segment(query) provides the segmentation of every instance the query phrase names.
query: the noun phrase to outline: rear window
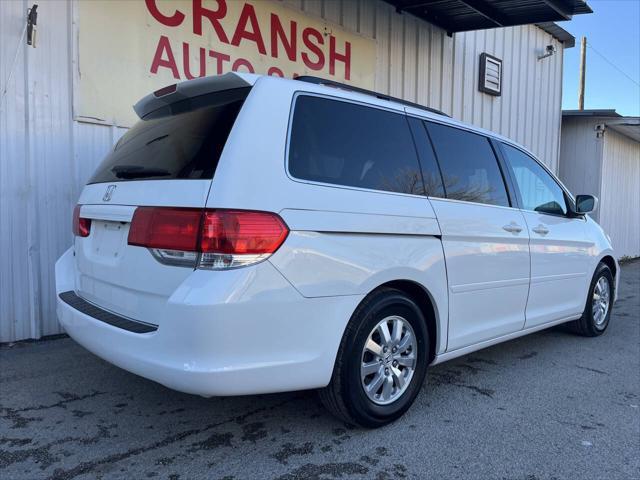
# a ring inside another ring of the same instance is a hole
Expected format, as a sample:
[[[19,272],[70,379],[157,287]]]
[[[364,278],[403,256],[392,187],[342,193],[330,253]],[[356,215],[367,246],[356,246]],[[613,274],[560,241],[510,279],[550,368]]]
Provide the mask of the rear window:
[[[212,179],[227,138],[239,112],[250,90],[250,87],[229,90],[187,99],[173,103],[153,112],[135,124],[118,142],[111,153],[106,156],[89,183],[117,182],[133,180],[199,179]]]
[[[296,178],[326,183],[410,194],[424,194],[423,182],[413,141],[405,115],[350,103],[311,96],[299,96],[296,103],[292,126],[289,159],[289,172]]]

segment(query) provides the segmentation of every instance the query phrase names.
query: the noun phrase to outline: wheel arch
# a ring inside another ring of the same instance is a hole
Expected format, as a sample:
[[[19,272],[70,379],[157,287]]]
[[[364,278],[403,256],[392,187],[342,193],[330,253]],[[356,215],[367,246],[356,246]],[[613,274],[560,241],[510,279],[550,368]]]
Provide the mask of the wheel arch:
[[[619,278],[618,276],[619,268],[617,262],[612,255],[606,254],[599,260],[598,264],[603,263],[609,267],[613,276],[613,290],[614,290],[613,294],[614,302],[617,297],[618,287],[618,282]]]
[[[393,288],[403,292],[415,301],[422,313],[427,323],[427,327],[429,334],[429,353],[428,364],[431,364],[435,358],[438,350],[439,342],[442,339],[439,319],[440,319],[437,306],[431,294],[424,286],[413,280],[401,279],[396,279],[379,285],[368,293],[365,298],[369,297],[373,293],[382,288]]]
[[[615,280],[616,277],[617,279],[618,268],[617,263],[614,258],[610,255],[605,255],[600,259],[599,263],[605,263],[610,269]]]

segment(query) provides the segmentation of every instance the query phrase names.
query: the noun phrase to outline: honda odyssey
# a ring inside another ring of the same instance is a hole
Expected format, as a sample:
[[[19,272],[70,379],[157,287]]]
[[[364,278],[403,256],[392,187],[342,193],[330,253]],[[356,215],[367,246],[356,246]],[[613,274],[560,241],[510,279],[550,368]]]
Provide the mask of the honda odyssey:
[[[401,416],[411,406],[423,383],[427,367],[502,342],[565,322],[581,336],[600,336],[608,327],[620,272],[608,236],[588,214],[598,206],[595,196],[573,195],[526,149],[503,137],[454,120],[437,111],[372,92],[308,76],[291,80],[230,72],[222,76],[201,78],[166,87],[143,98],[134,107],[140,119],[115,145],[83,189],[73,216],[74,243],[56,264],[57,311],[60,321],[70,336],[93,353],[122,368],[180,391],[205,396],[243,395],[317,388],[327,409],[346,421],[368,427],[381,426]]]

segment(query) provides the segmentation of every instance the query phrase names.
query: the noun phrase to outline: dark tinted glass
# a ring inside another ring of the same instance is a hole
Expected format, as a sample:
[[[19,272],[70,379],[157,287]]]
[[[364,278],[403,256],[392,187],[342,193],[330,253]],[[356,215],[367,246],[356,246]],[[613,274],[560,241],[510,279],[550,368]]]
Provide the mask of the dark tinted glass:
[[[408,117],[409,122],[422,168],[425,194],[432,197],[445,197],[441,174],[439,169],[431,143],[427,135],[427,132],[423,121],[412,117]]]
[[[296,102],[292,128],[289,158],[289,172],[297,178],[328,183],[403,193],[423,194],[422,178],[412,137],[405,116],[377,109],[344,102],[309,96],[299,96]]]
[[[523,209],[544,213],[564,215],[568,212],[563,190],[544,168],[528,155],[521,151],[506,144],[502,144],[503,151],[514,176],[521,198]]]
[[[489,141],[486,137],[463,130],[434,123],[427,122],[427,127],[436,152],[443,178],[446,197],[451,199],[502,206],[510,206],[503,178],[494,153]]]
[[[112,152],[108,154],[99,166],[89,183],[116,182],[133,180],[182,179],[211,179],[215,171],[221,152],[249,89],[235,89],[186,100],[161,108],[138,122],[119,140]]]

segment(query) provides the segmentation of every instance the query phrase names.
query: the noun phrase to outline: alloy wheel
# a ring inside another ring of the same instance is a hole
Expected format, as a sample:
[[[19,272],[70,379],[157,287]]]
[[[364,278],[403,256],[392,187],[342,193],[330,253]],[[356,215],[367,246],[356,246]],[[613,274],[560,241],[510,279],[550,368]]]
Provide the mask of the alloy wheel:
[[[417,343],[415,333],[409,322],[401,316],[394,315],[384,318],[371,331],[364,346],[361,359],[361,380],[362,386],[368,398],[373,402],[379,405],[387,405],[399,399],[409,386],[415,370],[417,355]]]
[[[608,279],[602,275],[598,280],[594,288],[592,300],[592,312],[594,324],[598,329],[602,328],[605,324],[610,305],[610,287]]]

